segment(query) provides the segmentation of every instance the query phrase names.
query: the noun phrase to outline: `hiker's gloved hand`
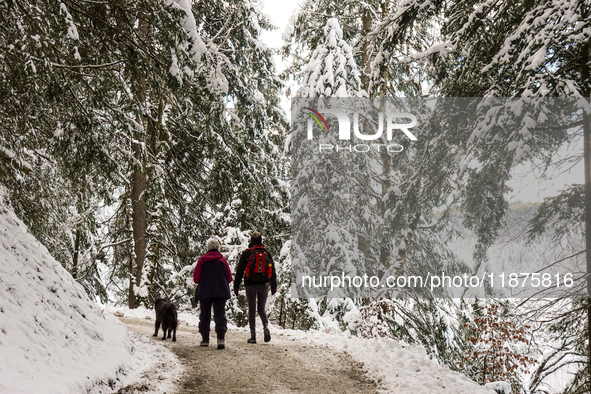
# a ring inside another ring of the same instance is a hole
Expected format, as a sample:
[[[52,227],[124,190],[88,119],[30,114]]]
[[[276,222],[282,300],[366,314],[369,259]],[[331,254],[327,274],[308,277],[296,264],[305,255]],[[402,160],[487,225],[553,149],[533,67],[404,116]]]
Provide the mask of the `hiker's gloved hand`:
[[[233,291],[236,296],[238,296],[239,292],[239,290],[238,289],[234,289]]]
[[[277,289],[271,289],[271,294],[274,295],[277,291]]]

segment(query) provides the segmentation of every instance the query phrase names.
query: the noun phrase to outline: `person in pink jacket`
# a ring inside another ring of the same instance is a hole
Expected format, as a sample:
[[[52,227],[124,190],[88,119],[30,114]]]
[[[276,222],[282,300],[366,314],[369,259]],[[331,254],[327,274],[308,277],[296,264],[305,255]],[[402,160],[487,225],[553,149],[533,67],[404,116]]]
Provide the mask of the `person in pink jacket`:
[[[209,346],[211,311],[212,305],[214,311],[215,331],[217,335],[217,349],[225,349],[225,334],[227,330],[227,321],[225,313],[225,303],[230,297],[230,290],[229,283],[233,280],[229,265],[228,263],[219,251],[220,245],[216,239],[210,239],[207,243],[207,252],[200,257],[194,271],[193,277],[194,281],[198,286],[196,293],[196,298],[200,303],[200,312],[199,331],[202,337],[201,346]]]

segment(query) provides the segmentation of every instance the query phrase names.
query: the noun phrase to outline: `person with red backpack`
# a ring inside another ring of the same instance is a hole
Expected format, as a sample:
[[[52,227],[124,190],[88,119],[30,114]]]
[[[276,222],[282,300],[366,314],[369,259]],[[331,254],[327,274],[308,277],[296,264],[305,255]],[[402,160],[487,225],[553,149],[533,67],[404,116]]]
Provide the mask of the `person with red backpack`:
[[[244,281],[248,303],[248,317],[251,336],[247,341],[249,343],[256,343],[256,331],[255,326],[256,312],[258,312],[264,327],[264,341],[268,342],[272,339],[268,327],[268,320],[266,315],[265,306],[270,288],[272,294],[276,293],[277,289],[276,274],[273,260],[271,255],[262,243],[262,236],[260,232],[254,231],[251,236],[249,248],[243,252],[239,261],[236,271],[236,277],[234,281],[234,292],[237,296],[239,292],[239,287],[244,275]]]

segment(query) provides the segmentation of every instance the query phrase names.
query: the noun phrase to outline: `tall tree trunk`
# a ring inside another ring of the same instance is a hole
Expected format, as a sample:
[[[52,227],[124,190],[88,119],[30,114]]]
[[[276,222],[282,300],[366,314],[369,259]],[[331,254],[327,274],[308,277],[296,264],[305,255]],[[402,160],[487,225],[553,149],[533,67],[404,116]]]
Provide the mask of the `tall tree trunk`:
[[[366,39],[372,27],[372,21],[371,14],[367,13],[361,17],[362,27],[362,31],[363,41],[361,53],[361,63],[360,68],[362,72],[361,79],[362,87],[369,95],[370,71],[371,60],[370,53],[370,45],[369,40]],[[371,246],[370,240],[364,232],[360,231],[357,235],[357,249],[367,258],[370,256]],[[363,130],[369,130],[370,126],[366,119],[363,124]]]
[[[142,198],[143,193],[146,189],[147,183],[146,177],[143,166],[139,168],[139,163],[144,164],[143,146],[137,141],[132,146],[135,160],[136,158],[138,168],[134,169],[132,180],[132,223],[134,246],[134,260],[132,277],[134,281],[133,285],[139,285],[141,282],[143,267],[146,254],[146,205]],[[135,295],[135,291],[131,285],[130,292],[129,307],[133,309],[139,307],[139,301]]]
[[[384,148],[380,153],[380,157],[382,162],[381,193],[383,198],[388,192],[391,186],[390,174],[391,164],[391,158],[389,152]],[[385,115],[386,111],[387,89],[388,68],[385,59],[381,59],[383,63],[379,64],[380,69],[379,76],[379,88],[378,92],[380,99],[380,106],[379,111]],[[391,257],[391,249],[389,245],[380,247],[379,256],[380,268],[384,268],[387,267]],[[388,15],[387,2],[383,1],[381,4],[381,17],[384,21]],[[387,210],[385,204],[382,204],[381,215],[383,219]],[[386,139],[386,145],[388,142]]]
[[[585,199],[585,217],[586,241],[587,288],[588,293],[587,306],[587,326],[588,356],[587,364],[588,372],[588,387],[591,391],[591,275],[591,179],[591,116],[585,111],[583,115],[584,147]],[[591,42],[587,42],[583,47],[581,53],[581,66],[582,94],[589,101],[591,95],[589,62],[591,61],[590,56]]]
[[[133,134],[132,149],[134,163],[133,168],[131,197],[132,201],[132,225],[134,245],[133,264],[131,280],[135,283],[130,283],[129,296],[129,308],[134,309],[140,305],[140,301],[135,293],[134,286],[140,286],[146,253],[146,241],[147,215],[146,202],[142,200],[144,192],[147,188],[147,177],[145,172],[146,156],[146,133],[147,121],[144,120],[145,115],[138,113],[138,124],[141,125],[141,130],[136,129]],[[141,64],[136,64],[134,66],[138,72],[137,79],[133,85],[135,98],[139,103],[141,109],[146,107],[146,83],[145,76],[141,70]],[[139,28],[142,38],[147,38],[148,29],[146,17],[142,11],[138,14],[139,22]],[[136,57],[138,63],[143,60]]]
[[[134,286],[135,282],[134,271],[135,259],[133,250],[130,250],[129,267],[129,278],[128,301],[128,306],[131,308],[136,308],[139,304],[136,299],[135,295]]]
[[[282,328],[286,328],[285,327],[283,320],[283,315],[285,303],[285,297],[283,294],[281,297],[280,308],[279,319],[278,317],[279,324]]]
[[[364,38],[362,47],[361,62],[361,69],[363,73],[361,77],[362,87],[369,95],[369,85],[370,79],[369,75],[370,71],[370,45],[369,40],[365,39],[370,31],[371,31],[372,23],[371,15],[368,13],[362,17],[362,34]]]
[[[160,244],[161,234],[161,223],[160,225],[156,239],[152,241],[150,248],[151,253],[148,258],[150,262],[150,271],[148,275],[149,287],[149,295],[151,298],[151,302],[155,301],[158,297],[160,291],[160,287],[156,284],[159,278],[159,274],[160,268],[159,263],[160,259],[160,250],[161,242]]]

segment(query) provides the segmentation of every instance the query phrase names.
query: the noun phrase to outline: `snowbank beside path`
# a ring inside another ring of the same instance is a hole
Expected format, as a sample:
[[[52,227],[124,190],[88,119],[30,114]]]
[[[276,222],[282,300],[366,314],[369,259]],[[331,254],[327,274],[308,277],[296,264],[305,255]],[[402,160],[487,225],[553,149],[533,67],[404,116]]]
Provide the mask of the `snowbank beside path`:
[[[438,364],[435,360],[429,359],[423,347],[407,345],[391,339],[365,339],[345,334],[327,333],[312,330],[307,332],[290,330],[277,330],[277,333],[302,341],[307,341],[321,345],[325,345],[337,351],[344,351],[351,355],[353,359],[363,363],[369,377],[378,381],[378,393],[417,394],[446,393],[494,394],[494,389],[481,386],[464,375],[454,371],[446,366]]]
[[[141,379],[143,374],[158,363],[158,359],[175,358],[166,348],[138,340],[128,334],[126,327],[113,316],[105,313],[89,299],[83,289],[72,277],[29,232],[25,225],[5,202],[3,191],[0,187],[0,392],[13,394],[24,393],[108,393],[122,386]],[[173,390],[172,380],[168,386]]]

